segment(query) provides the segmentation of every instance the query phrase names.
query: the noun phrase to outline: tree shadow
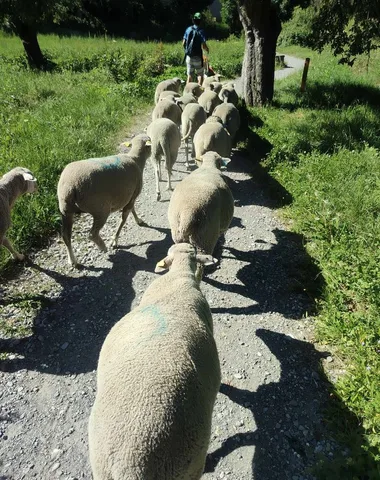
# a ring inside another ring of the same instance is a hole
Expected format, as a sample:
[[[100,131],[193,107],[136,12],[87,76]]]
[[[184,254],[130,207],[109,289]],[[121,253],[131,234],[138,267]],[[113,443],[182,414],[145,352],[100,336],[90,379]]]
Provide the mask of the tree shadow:
[[[211,312],[244,315],[258,314],[266,312],[278,312],[288,318],[301,318],[307,312],[312,312],[315,307],[315,299],[319,297],[324,285],[324,280],[319,269],[304,248],[304,240],[301,235],[287,231],[276,229],[272,232],[275,234],[277,243],[271,245],[269,249],[258,249],[250,251],[242,251],[233,247],[225,246],[222,258],[232,258],[244,263],[235,276],[238,282],[230,283],[224,283],[213,278],[205,278],[204,281],[221,290],[233,293],[253,301],[249,306],[242,306],[237,296],[234,306],[226,307],[213,307]],[[258,245],[267,243],[265,241],[257,241]]]
[[[308,84],[305,92],[301,93],[298,86],[291,85],[283,90],[285,93],[295,96],[294,102],[282,102],[275,99],[272,105],[278,108],[285,108],[291,111],[298,108],[327,109],[333,109],[346,107],[361,104],[366,104],[376,111],[380,111],[380,93],[379,89],[368,85],[364,85],[358,82],[352,81],[335,81],[330,84],[314,81]]]
[[[2,361],[0,369],[7,372],[12,372],[24,369],[54,374],[78,374],[96,370],[100,349],[106,336],[114,324],[130,311],[135,295],[132,280],[137,272],[142,270],[152,272],[159,258],[160,247],[152,248],[152,242],[149,243],[147,258],[136,255],[128,250],[120,249],[110,256],[112,263],[110,268],[83,267],[100,273],[96,276],[88,276],[74,277],[49,270],[35,264],[33,267],[51,277],[64,288],[54,301],[42,295],[40,299],[42,306],[35,318],[31,336],[19,339],[0,339],[0,352],[17,354],[9,359]],[[166,233],[166,239],[154,243],[158,244],[167,243],[167,229],[157,229]]]
[[[230,398],[230,400],[251,411],[256,425],[256,430],[236,434],[224,440],[219,448],[208,455],[205,472],[213,472],[219,461],[238,448],[250,445],[255,446],[252,468],[252,478],[259,479],[290,480],[296,477],[308,479],[314,478],[316,463],[323,479],[343,478],[351,479],[357,477],[349,476],[328,476],[326,467],[331,469],[333,458],[338,457],[342,447],[330,439],[332,433],[323,421],[326,410],[333,402],[342,420],[353,421],[359,426],[359,422],[343,403],[332,395],[333,387],[322,374],[321,359],[328,357],[328,352],[317,351],[313,344],[292,338],[284,334],[259,328],[256,333],[280,363],[280,381],[260,385],[255,392],[238,388],[232,385],[221,384],[220,392]],[[357,429],[358,441],[363,434],[363,428]],[[362,437],[359,443],[364,444]],[[365,475],[357,478],[365,479]]]

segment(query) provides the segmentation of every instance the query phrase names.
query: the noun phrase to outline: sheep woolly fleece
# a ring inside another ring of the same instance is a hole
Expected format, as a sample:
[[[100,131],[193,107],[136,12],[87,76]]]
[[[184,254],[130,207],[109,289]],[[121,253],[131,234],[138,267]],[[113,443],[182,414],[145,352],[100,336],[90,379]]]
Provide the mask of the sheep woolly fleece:
[[[187,244],[171,247],[173,262],[169,272],[153,281],[144,294],[139,306],[126,315],[112,328],[101,349],[97,374],[97,392],[89,423],[90,462],[95,480],[115,479],[143,480],[196,480],[202,477],[211,431],[211,422],[213,407],[220,384],[220,368],[217,350],[212,331],[212,318],[208,304],[199,287],[194,275],[196,264],[194,248]]]
[[[168,217],[174,243],[188,242],[208,254],[212,254],[219,236],[227,230],[232,220],[234,211],[234,200],[231,192],[220,170],[221,158],[216,152],[209,152],[204,155],[201,167],[182,180],[176,187],[173,193],[169,204]]]

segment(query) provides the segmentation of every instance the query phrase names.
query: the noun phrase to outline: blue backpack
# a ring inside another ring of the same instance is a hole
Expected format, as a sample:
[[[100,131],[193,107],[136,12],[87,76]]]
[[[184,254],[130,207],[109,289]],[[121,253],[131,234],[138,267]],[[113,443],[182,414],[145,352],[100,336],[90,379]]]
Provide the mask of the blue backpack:
[[[190,57],[195,56],[202,58],[202,37],[197,27],[193,26],[191,31],[189,33],[186,44],[185,51],[185,55]]]

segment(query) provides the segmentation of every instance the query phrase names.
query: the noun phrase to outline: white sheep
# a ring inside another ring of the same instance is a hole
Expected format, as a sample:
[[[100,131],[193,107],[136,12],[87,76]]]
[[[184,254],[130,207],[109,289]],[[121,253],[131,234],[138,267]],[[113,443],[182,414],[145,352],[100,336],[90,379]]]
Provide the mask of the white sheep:
[[[179,127],[181,123],[181,117],[182,111],[175,101],[173,101],[168,97],[160,100],[157,104],[154,109],[152,113],[152,122],[160,118],[167,118],[171,120]]]
[[[211,76],[205,77],[202,85],[205,89],[206,88],[213,82],[218,82],[219,84],[221,77],[222,79],[223,75],[217,74]]]
[[[203,154],[209,151],[217,152],[221,157],[230,157],[232,148],[231,137],[228,131],[224,127],[220,118],[215,116],[211,116],[207,120],[205,124],[201,125],[195,134],[193,140],[195,154],[195,158],[199,160]]]
[[[207,89],[198,99],[198,103],[203,107],[207,115],[208,116],[212,115],[213,111],[217,105],[218,105],[222,102],[221,101],[216,93],[211,90]]]
[[[180,107],[182,111],[184,110],[185,106],[191,103],[198,103],[198,100],[194,95],[190,94],[185,94],[180,97],[174,99],[173,101]]]
[[[182,141],[185,141],[186,147],[186,165],[187,169],[189,168],[188,151],[188,146],[189,136],[193,139],[195,134],[199,127],[205,123],[207,118],[206,113],[203,108],[200,104],[190,103],[184,109],[182,113],[181,121],[182,135]],[[194,144],[192,141],[192,157],[196,156],[195,155]]]
[[[159,83],[156,88],[155,92],[155,96],[154,100],[156,105],[158,103],[160,95],[163,91],[173,91],[179,93],[181,88],[181,86],[184,82],[184,81],[177,77],[176,78],[165,80]]]
[[[173,242],[178,243],[189,242],[202,252],[212,255],[219,236],[227,230],[233,217],[234,209],[234,200],[231,192],[219,169],[231,160],[222,158],[217,152],[211,151],[204,154],[201,158],[202,162],[200,168],[194,171],[180,182],[175,188],[170,200],[168,211],[168,216]]]
[[[219,99],[223,102],[227,103],[231,103],[237,106],[239,98],[237,93],[234,87],[234,83],[227,83],[229,84],[224,85],[220,91],[219,94]]]
[[[204,92],[204,90],[203,86],[201,86],[196,82],[190,82],[186,84],[183,91],[184,94],[188,94],[189,93],[193,95],[197,98]]]
[[[163,263],[167,268],[170,264],[169,272],[155,279],[146,290],[139,305],[119,321],[111,330],[105,340],[100,353],[97,372],[97,390],[89,421],[89,446],[90,462],[94,480],[199,480],[203,473],[211,432],[212,414],[221,379],[219,358],[213,334],[212,318],[209,306],[200,289],[195,273],[197,262],[211,262],[210,256],[196,254],[194,248],[189,243],[171,246]]]
[[[131,211],[137,224],[141,225],[145,224],[136,214],[134,206],[136,199],[141,192],[143,179],[143,171],[147,159],[151,152],[149,137],[145,134],[140,134],[132,139],[132,147],[128,154],[122,154],[101,158],[95,158],[72,162],[65,167],[60,177],[57,190],[60,211],[62,216],[62,236],[67,249],[69,265],[78,266],[78,262],[72,250],[71,239],[74,214],[83,212],[91,214],[93,218],[93,223],[89,237],[104,253],[108,249],[99,234],[111,212],[121,210],[122,216],[111,245],[116,247],[120,232]]]
[[[205,90],[211,90],[215,92],[217,95],[220,92],[223,86],[223,84],[219,82],[210,82],[205,88]]]
[[[150,124],[147,129],[147,133],[151,139],[152,147],[151,152],[151,156],[155,171],[156,187],[156,196],[157,200],[161,200],[160,182],[162,178],[161,173],[161,157],[165,156],[165,165],[168,176],[168,181],[167,190],[172,190],[171,183],[171,176],[172,168],[177,158],[179,149],[181,144],[181,136],[178,128],[174,122],[166,118],[160,118]]]
[[[233,143],[236,134],[240,127],[240,115],[238,109],[231,103],[223,103],[217,106],[213,112],[213,116],[217,116],[222,120],[223,124],[230,134]]]
[[[173,91],[168,90],[168,91],[165,90],[164,92],[163,90],[159,96],[159,101],[168,97],[171,99],[174,97],[175,98],[177,98],[181,96],[180,93]]]
[[[26,193],[34,193],[37,189],[37,181],[31,171],[22,167],[17,167],[4,174],[0,180],[0,244],[7,248],[15,259],[21,261],[26,257],[22,253],[17,252],[10,241],[6,236],[7,231],[11,225],[11,211],[16,200],[22,195]]]

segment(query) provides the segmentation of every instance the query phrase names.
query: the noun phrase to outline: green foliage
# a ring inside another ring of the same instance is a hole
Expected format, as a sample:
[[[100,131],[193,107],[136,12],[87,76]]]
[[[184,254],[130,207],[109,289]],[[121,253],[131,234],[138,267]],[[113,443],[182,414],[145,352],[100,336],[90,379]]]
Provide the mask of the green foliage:
[[[301,7],[296,7],[293,12],[292,18],[284,24],[278,40],[278,45],[281,46],[294,45],[307,46],[310,40],[310,37],[312,33],[312,24],[314,13],[313,7],[309,7],[303,10]]]
[[[223,23],[229,26],[230,32],[231,34],[235,34],[239,35],[242,30],[242,26],[239,17],[238,11],[237,4],[235,0],[221,0],[221,15]]]
[[[380,129],[380,102],[378,89],[368,80],[372,77],[356,75],[346,66],[337,66],[332,54],[312,55],[304,50],[301,56],[312,56],[306,94],[299,93],[299,79],[294,76],[278,82],[273,106],[262,109],[251,109],[257,125],[252,127],[253,140],[251,150],[266,152],[264,163],[276,179],[292,195],[293,203],[283,211],[284,216],[292,219],[292,228],[307,238],[307,251],[317,262],[325,283],[323,294],[319,301],[319,314],[317,318],[317,334],[321,342],[336,346],[337,354],[345,360],[347,372],[334,384],[335,408],[328,415],[329,424],[336,429],[339,441],[348,448],[348,455],[318,465],[319,478],[380,478],[380,397],[378,387],[380,380],[380,144],[378,133]],[[373,77],[379,81],[379,56],[374,60]]]

